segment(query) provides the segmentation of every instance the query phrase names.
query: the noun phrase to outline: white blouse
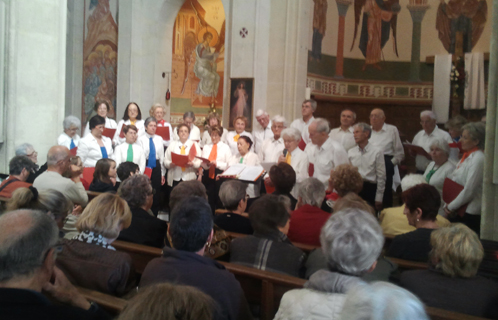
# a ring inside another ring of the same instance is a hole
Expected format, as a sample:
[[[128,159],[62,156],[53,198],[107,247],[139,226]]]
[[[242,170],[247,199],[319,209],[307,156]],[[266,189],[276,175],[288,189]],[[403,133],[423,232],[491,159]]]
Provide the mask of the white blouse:
[[[230,148],[232,153],[232,155],[239,155],[238,149],[237,146],[237,141],[234,141],[234,137],[237,135],[236,131],[231,131],[227,133],[227,134],[224,141]],[[239,135],[242,136],[246,136],[250,138],[253,143],[251,147],[250,151],[254,151],[254,141],[253,136],[248,132],[244,131]]]
[[[133,160],[132,162],[138,165],[141,173],[143,174],[145,169],[146,160],[145,155],[143,150],[139,144],[136,143],[132,145],[133,153]],[[116,167],[119,167],[119,163],[120,164],[127,161],[127,156],[128,152],[129,144],[125,142],[115,147],[114,154],[114,158],[116,163]]]
[[[193,125],[192,126],[189,136],[189,140],[192,140],[196,142],[200,142],[201,137],[200,133],[200,129],[197,126]],[[173,131],[173,140],[178,141],[180,140],[178,135],[178,131],[177,128],[179,127],[175,127],[175,128]]]
[[[80,158],[82,162],[84,167],[95,167],[97,161],[102,159],[102,153],[99,145],[96,138],[91,134],[79,140],[80,141],[78,147],[77,154]],[[108,158],[113,159],[113,151],[111,139],[102,135],[102,141],[107,152]]]
[[[201,164],[201,160],[195,157],[193,161],[193,167],[187,167],[184,172],[181,167],[176,166],[172,166],[172,153],[181,154],[181,148],[183,144],[179,141],[172,141],[170,145],[166,151],[164,159],[164,163],[165,167],[169,169],[167,176],[167,182],[169,186],[173,186],[173,181],[178,181],[182,180],[184,181],[195,180],[197,177],[196,173]],[[196,155],[201,155],[201,151],[199,145],[195,142],[191,140],[187,140],[185,143],[185,155],[189,155],[191,148],[196,148]]]
[[[229,147],[225,143],[220,141],[217,145],[217,147],[216,168],[220,170],[226,170],[228,166],[228,164],[232,156],[232,154]],[[208,159],[210,154],[213,147],[212,143],[209,144],[204,146],[203,150],[202,151],[202,157]],[[206,164],[202,163],[202,167],[206,170],[210,169],[209,168]]]
[[[164,156],[165,154],[163,142],[163,138],[157,135],[152,136],[147,133],[136,140],[141,147],[144,153],[145,159],[148,160],[150,151],[150,140],[151,136],[153,141],[156,152],[156,159],[158,159],[155,166],[161,166],[161,174],[163,177],[166,173],[166,170],[164,166]],[[147,161],[146,164],[147,166]]]
[[[74,135],[73,138],[72,138],[64,132],[58,137],[57,144],[59,145],[67,147],[68,149],[72,149],[70,147],[71,143],[71,139],[72,139],[76,147],[78,147],[80,139],[80,136],[77,134]]]
[[[115,129],[117,128],[117,124],[116,121],[107,117],[105,117],[105,126],[103,127],[110,129]],[[85,137],[92,132],[90,131],[89,126],[89,118],[85,128],[84,134],[83,136]]]
[[[116,146],[121,144],[125,142],[126,138],[125,137],[121,138],[120,135],[123,125],[130,125],[132,121],[128,120],[120,120],[118,124],[117,125],[117,129],[114,136],[113,141],[115,145]],[[138,130],[137,134],[139,138],[141,136],[145,133],[144,120],[136,120],[135,125]]]
[[[452,162],[448,160],[441,167],[437,168],[431,177],[428,183],[436,188],[439,193],[441,197],[441,206],[438,213],[443,216],[447,216],[444,212],[444,203],[442,199],[443,189],[445,179],[455,170],[455,166]],[[425,171],[423,176],[427,181],[427,176],[432,169],[436,166],[434,161],[430,162]]]
[[[243,157],[238,153],[232,156],[229,162],[229,165],[238,164],[244,164],[248,166],[256,166],[260,165],[260,161],[258,156],[254,152],[250,151]],[[248,183],[248,187],[247,187],[246,191],[250,198],[260,197],[261,179],[256,183]]]
[[[300,184],[303,180],[309,178],[309,162],[307,154],[298,147],[297,147],[290,153],[291,157],[291,165],[294,170],[296,174],[296,183],[294,187],[291,192],[292,196],[297,199],[299,190]]]

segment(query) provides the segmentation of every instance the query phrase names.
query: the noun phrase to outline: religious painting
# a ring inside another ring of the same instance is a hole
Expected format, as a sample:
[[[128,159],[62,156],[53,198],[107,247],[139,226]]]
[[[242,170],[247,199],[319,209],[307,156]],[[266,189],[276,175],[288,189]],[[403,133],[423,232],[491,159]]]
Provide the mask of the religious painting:
[[[254,78],[230,78],[230,104],[229,123],[228,128],[232,131],[234,128],[233,123],[236,118],[242,116],[247,117],[248,123],[246,127],[246,131],[250,131],[252,128],[253,100]]]
[[[83,48],[83,68],[82,123],[84,123],[97,113],[93,109],[95,101],[104,101],[108,102],[110,109],[107,116],[115,119],[116,101],[117,77],[117,49],[118,33],[117,18],[118,0],[85,0],[85,11],[84,28],[85,34]]]
[[[310,58],[310,60],[316,59],[317,61],[321,61],[322,47],[322,42],[325,35],[326,28],[326,24],[327,6],[328,8],[327,0],[313,0],[314,4],[313,15],[313,29],[312,48]]]
[[[172,75],[173,81],[171,89],[171,122],[175,124],[181,121],[181,115],[187,111],[193,111],[197,116],[198,121],[202,121],[202,116],[208,114],[209,110],[218,109],[221,114],[223,103],[224,61],[225,41],[225,14],[221,0],[187,0],[180,10],[175,21],[173,33],[173,58]]]

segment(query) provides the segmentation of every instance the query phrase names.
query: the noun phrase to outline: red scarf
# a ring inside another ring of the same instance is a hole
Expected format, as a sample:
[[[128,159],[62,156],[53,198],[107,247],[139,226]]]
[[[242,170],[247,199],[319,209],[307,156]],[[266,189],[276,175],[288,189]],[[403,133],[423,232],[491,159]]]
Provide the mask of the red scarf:
[[[479,150],[479,148],[477,147],[475,147],[470,150],[464,153],[463,154],[463,155],[458,165],[459,168],[460,166],[465,160],[467,158],[473,153]]]
[[[163,126],[164,126],[165,120],[163,119],[159,121],[157,121],[157,123],[162,125]]]

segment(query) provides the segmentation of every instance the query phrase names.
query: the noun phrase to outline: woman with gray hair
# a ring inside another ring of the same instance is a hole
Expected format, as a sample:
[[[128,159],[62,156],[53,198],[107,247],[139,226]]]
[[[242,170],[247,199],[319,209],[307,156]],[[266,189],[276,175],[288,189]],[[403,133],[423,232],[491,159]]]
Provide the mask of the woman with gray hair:
[[[230,180],[223,182],[220,188],[219,195],[221,201],[227,212],[214,216],[214,222],[217,226],[226,231],[252,235],[253,231],[248,215],[245,211],[247,207],[247,202],[248,198],[246,192],[247,184],[236,180]]]
[[[80,141],[80,137],[77,133],[81,127],[81,121],[76,117],[71,115],[64,118],[63,124],[64,132],[58,137],[57,144],[67,147],[70,150],[78,147],[79,141]]]
[[[194,124],[196,119],[195,115],[192,111],[188,111],[184,113],[183,118],[183,123],[187,125],[190,130],[189,131],[189,135],[188,139],[194,141],[199,142],[201,138],[200,129]],[[176,141],[180,140],[180,138],[178,134],[178,127],[176,127],[173,131],[174,137],[172,138]]]
[[[16,156],[27,156],[35,165],[35,167],[34,172],[30,173],[30,174],[27,179],[26,182],[32,184],[34,181],[39,175],[47,170],[47,163],[46,163],[40,167],[37,164],[37,157],[38,153],[31,144],[27,143],[26,143],[19,145],[15,148],[15,152]]]
[[[278,159],[278,163],[284,162],[292,166],[296,174],[296,182],[294,187],[291,192],[292,196],[297,199],[298,193],[300,183],[305,179],[309,177],[309,162],[307,154],[299,148],[299,143],[301,140],[301,133],[298,129],[290,127],[283,130],[281,134],[284,144],[285,148],[283,153]]]
[[[291,241],[301,243],[318,246],[320,246],[320,232],[323,226],[330,217],[330,213],[327,212],[320,209],[325,195],[325,186],[317,178],[307,178],[301,184],[299,190],[296,210],[291,215],[289,231],[288,236]]]
[[[449,145],[445,140],[438,139],[434,141],[430,147],[430,154],[433,161],[429,163],[423,175],[428,183],[436,188],[442,198],[443,187],[445,179],[455,170],[455,166],[449,159],[450,149]],[[438,214],[445,216],[444,207],[444,203],[442,203]]]
[[[484,160],[485,130],[485,125],[479,122],[467,123],[463,128],[462,138],[460,140],[464,153],[454,172],[448,178],[464,187],[455,199],[445,205],[445,213],[450,217],[450,221],[463,223],[478,234],[480,234],[482,195],[483,176]],[[466,211],[463,215],[459,211]],[[465,210],[461,208],[466,206]]]
[[[364,274],[374,270],[384,242],[382,231],[377,221],[370,213],[356,209],[346,209],[333,214],[322,229],[320,238],[323,253],[327,261],[329,270],[322,269],[314,273],[305,284],[303,289],[297,289],[289,291],[282,298],[279,309],[276,315],[275,320],[320,319],[338,319],[345,299],[345,294],[356,286],[366,283],[359,278]]]

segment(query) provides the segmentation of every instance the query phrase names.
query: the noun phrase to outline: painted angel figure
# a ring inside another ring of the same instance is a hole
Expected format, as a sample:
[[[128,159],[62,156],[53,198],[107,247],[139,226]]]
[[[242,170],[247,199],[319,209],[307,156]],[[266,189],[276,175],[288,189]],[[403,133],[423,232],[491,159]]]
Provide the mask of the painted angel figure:
[[[365,58],[364,71],[367,65],[371,65],[380,70],[381,68],[377,63],[381,61],[382,49],[389,39],[391,28],[393,33],[393,49],[398,57],[396,36],[397,14],[400,10],[399,0],[355,0],[355,28],[353,41],[351,49],[353,49],[358,29],[361,14],[363,10],[363,15],[359,47]]]
[[[195,74],[200,80],[197,88],[196,93],[207,97],[211,97],[213,102],[218,93],[220,78],[217,72],[217,66],[216,61],[219,55],[214,49],[209,46],[209,44],[213,38],[213,36],[210,32],[206,32],[203,36],[203,42],[197,45],[196,49],[196,61],[194,67]]]
[[[458,36],[460,34],[462,38],[463,53],[471,52],[473,48],[478,41],[483,31],[487,18],[487,4],[485,0],[449,0],[446,4],[444,0],[440,0],[440,4],[438,8],[436,23],[436,29],[438,30],[439,38],[446,50],[454,55]]]

